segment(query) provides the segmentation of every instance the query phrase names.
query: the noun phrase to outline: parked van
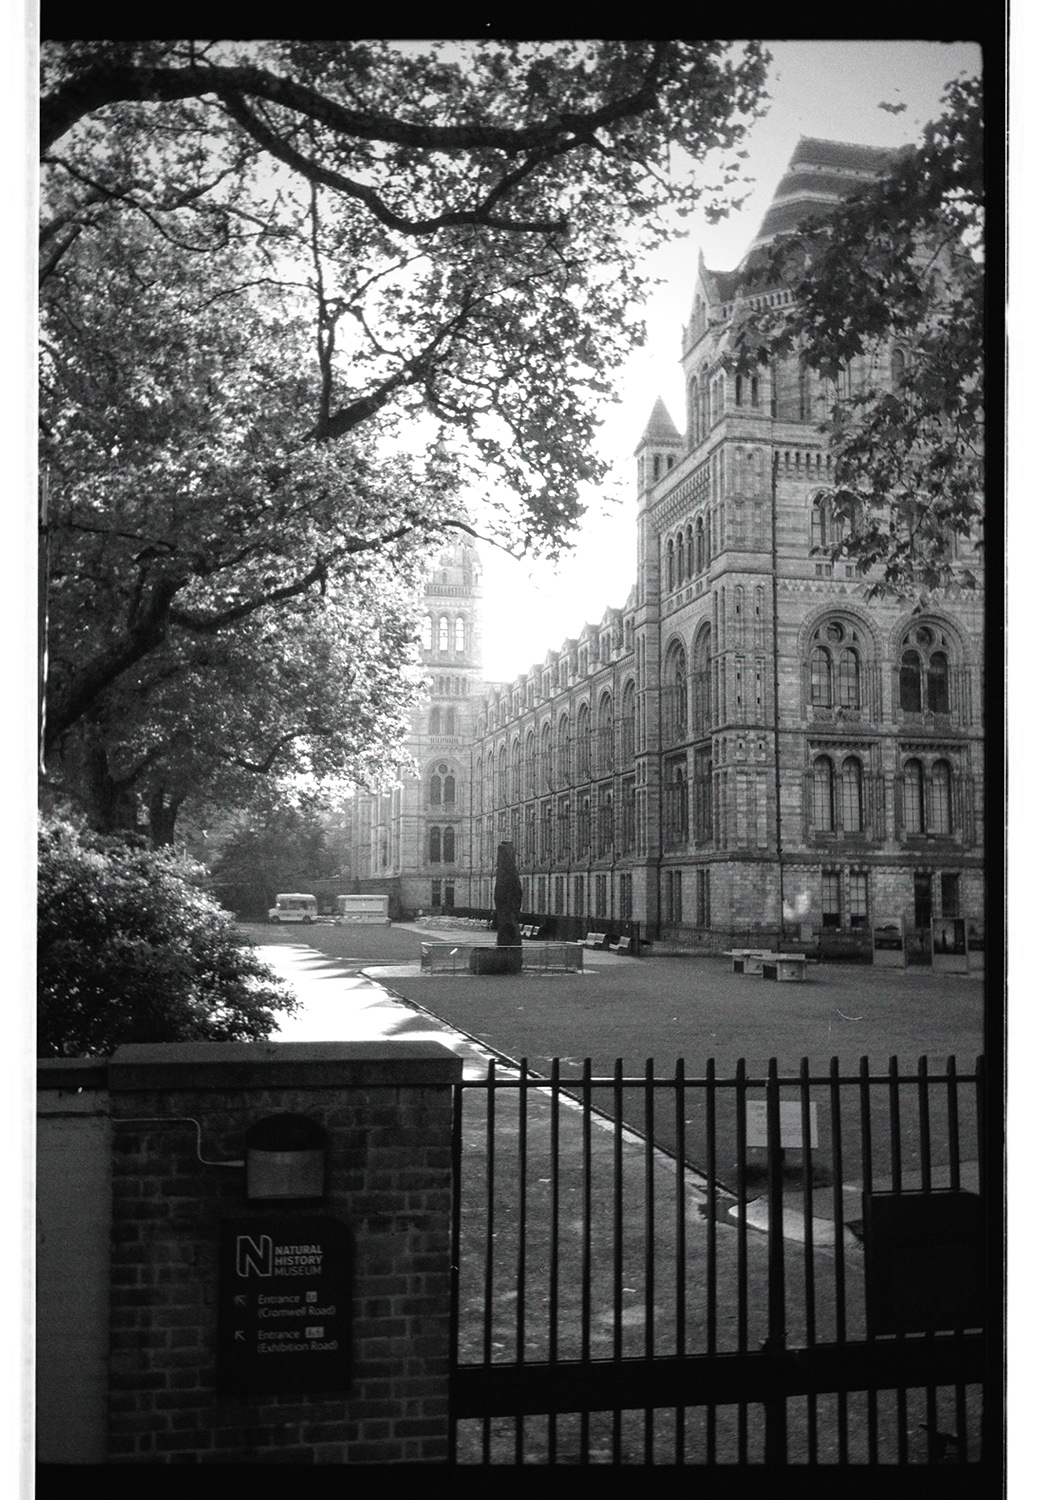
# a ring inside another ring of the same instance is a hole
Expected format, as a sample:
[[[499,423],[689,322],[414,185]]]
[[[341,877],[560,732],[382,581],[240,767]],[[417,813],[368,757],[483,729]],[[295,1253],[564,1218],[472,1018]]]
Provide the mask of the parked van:
[[[297,922],[307,925],[313,923],[318,917],[317,899],[311,894],[294,893],[284,893],[276,895],[276,906],[268,910],[269,923],[293,923]]]

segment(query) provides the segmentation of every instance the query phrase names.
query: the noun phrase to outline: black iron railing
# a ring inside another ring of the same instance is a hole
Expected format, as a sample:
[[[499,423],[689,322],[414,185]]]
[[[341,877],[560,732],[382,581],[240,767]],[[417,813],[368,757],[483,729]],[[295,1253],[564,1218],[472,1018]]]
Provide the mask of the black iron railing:
[[[608,1077],[555,1059],[548,1077],[496,1065],[458,1086],[454,1238],[456,1358],[452,1387],[458,1463],[916,1463],[979,1458],[983,1363],[982,1226],[977,1212],[983,1112],[983,1064],[960,1072],[954,1057],[901,1072],[896,1058],[880,1073],[863,1060],[854,1074],[812,1072],[807,1062],[787,1077],[771,1062],[763,1076],[750,1075],[743,1061],[722,1077],[711,1060],[697,1077],[680,1060],[670,1075],[625,1076],[620,1061]]]

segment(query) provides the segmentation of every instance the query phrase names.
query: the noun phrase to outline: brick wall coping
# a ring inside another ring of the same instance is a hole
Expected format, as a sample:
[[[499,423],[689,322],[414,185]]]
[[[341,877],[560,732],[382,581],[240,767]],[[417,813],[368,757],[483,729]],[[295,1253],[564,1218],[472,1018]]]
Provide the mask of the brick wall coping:
[[[37,1062],[37,1090],[77,1091],[83,1090],[97,1091],[106,1089],[108,1080],[108,1063],[106,1059],[92,1058],[39,1058]]]
[[[119,1047],[108,1061],[96,1059],[41,1059],[38,1064],[38,1089],[108,1089],[113,1093],[143,1090],[204,1090],[400,1086],[448,1086],[460,1081],[464,1061],[443,1041],[390,1039],[353,1042],[209,1043],[129,1044]]]

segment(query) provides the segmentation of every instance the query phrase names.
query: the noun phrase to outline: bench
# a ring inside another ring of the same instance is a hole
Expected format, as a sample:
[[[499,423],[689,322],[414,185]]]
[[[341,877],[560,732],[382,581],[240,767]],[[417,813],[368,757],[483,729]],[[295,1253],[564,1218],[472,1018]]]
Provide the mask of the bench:
[[[632,951],[632,941],[631,937],[622,935],[616,942],[611,942],[607,944],[608,950],[619,954],[630,955]]]
[[[763,977],[762,970],[762,965],[764,961],[772,956],[771,950],[763,949],[728,950],[723,956],[731,958],[733,965],[733,972],[750,977]]]
[[[588,932],[583,940],[582,945],[585,948],[603,950],[607,947],[607,933]]]
[[[533,924],[520,927],[520,930],[522,938],[535,939],[539,937],[541,930],[541,924]]]
[[[768,954],[762,960],[762,977],[778,981],[801,982],[806,979],[807,958],[804,954]]]

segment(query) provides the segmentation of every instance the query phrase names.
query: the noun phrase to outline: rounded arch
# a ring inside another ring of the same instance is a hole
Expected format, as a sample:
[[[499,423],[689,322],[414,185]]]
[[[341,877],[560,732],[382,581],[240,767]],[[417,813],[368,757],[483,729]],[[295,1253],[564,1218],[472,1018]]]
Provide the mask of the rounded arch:
[[[584,780],[590,778],[591,770],[591,704],[586,699],[577,708],[577,726],[576,737],[578,778]]]
[[[855,639],[831,643],[839,645],[853,644],[863,648],[865,660],[880,660],[882,656],[882,643],[880,631],[871,619],[849,605],[840,603],[837,607],[818,607],[808,615],[799,630],[799,655],[806,657],[815,644],[821,643],[817,638],[817,632],[827,625],[836,621],[853,632]]]
[[[923,614],[910,613],[902,617],[893,628],[889,638],[888,647],[891,660],[898,660],[906,643],[906,637],[921,628],[937,633],[937,642],[950,653],[952,664],[969,664],[972,657],[967,636],[955,619],[942,611],[934,610]],[[925,649],[922,641],[912,640],[910,644],[916,649]]]

